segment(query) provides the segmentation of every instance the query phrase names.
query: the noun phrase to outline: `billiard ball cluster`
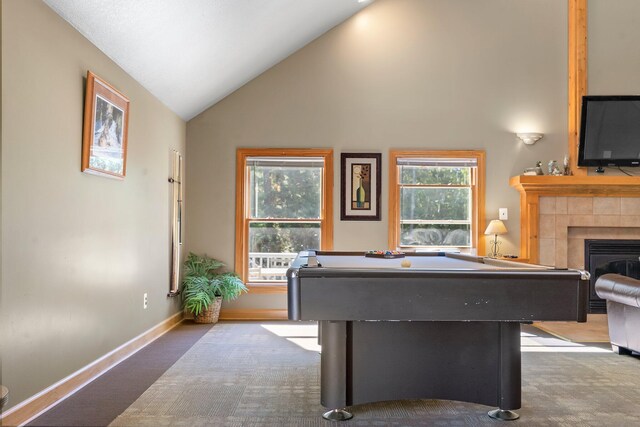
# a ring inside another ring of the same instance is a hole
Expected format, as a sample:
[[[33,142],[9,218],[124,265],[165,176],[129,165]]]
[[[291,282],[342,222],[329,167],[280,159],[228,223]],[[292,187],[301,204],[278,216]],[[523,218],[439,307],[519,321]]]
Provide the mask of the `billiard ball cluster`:
[[[387,251],[377,250],[370,250],[365,253],[365,256],[369,257],[386,258],[400,258],[405,256],[405,253],[399,251],[385,250]]]

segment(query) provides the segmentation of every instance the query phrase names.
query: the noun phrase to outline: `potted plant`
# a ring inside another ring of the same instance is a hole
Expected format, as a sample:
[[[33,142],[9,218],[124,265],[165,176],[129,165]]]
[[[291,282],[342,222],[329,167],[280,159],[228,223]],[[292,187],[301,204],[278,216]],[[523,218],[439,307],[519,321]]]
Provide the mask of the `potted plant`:
[[[184,264],[185,269],[182,292],[184,308],[193,314],[195,323],[217,323],[222,300],[235,300],[242,292],[248,291],[241,279],[235,273],[219,271],[225,266],[222,262],[204,255],[201,256],[190,252]]]

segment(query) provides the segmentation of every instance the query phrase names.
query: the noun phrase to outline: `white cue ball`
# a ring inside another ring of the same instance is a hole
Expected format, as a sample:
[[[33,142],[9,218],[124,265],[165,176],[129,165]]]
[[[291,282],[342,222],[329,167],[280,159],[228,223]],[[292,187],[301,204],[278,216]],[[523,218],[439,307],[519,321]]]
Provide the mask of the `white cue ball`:
[[[407,268],[411,266],[411,261],[406,259],[405,259],[401,261],[401,266],[403,267],[407,267]]]

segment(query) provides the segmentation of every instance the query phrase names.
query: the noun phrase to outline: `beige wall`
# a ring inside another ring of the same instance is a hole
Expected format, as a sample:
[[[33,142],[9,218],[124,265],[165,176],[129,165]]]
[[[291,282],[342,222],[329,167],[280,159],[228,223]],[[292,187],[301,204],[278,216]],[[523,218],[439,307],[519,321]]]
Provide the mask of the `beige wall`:
[[[2,301],[0,327],[2,346],[2,383],[10,388],[12,406],[40,391],[166,319],[179,310],[179,300],[165,297],[169,288],[169,149],[185,150],[186,124],[39,0],[2,0]],[[127,176],[123,181],[80,173],[84,79],[89,68],[131,98]],[[143,295],[146,291],[149,296],[149,309],[143,310]]]
[[[640,95],[640,43],[640,2],[636,0],[588,0],[588,70],[587,95]],[[606,176],[624,175],[624,173],[613,168],[606,168]],[[589,175],[598,175],[593,168],[589,168]]]
[[[636,0],[588,0],[588,82],[587,93],[591,95],[636,95],[640,93],[640,2]]]
[[[187,195],[189,202],[187,236],[190,250],[209,253],[233,265],[235,188],[234,183],[235,153],[236,147],[333,147],[337,166],[341,151],[382,152],[382,222],[343,222],[339,220],[339,167],[335,171],[334,249],[357,250],[387,248],[388,149],[393,148],[428,149],[481,149],[487,152],[486,220],[496,219],[498,207],[509,207],[508,233],[502,252],[517,253],[519,242],[519,194],[508,186],[508,179],[538,161],[561,160],[567,149],[567,3],[555,0],[380,0],[296,53],[189,122],[187,128],[189,165]],[[284,295],[247,295],[228,307],[285,308]],[[515,131],[542,131],[546,136],[534,146],[515,143]]]

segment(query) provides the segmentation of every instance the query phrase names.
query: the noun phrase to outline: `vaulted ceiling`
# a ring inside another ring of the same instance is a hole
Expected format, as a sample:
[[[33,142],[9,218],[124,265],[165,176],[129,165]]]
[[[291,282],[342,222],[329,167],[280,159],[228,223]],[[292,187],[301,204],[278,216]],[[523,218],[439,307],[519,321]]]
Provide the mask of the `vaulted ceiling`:
[[[189,120],[302,47],[370,4],[371,0],[120,0],[43,0],[56,12],[168,107],[185,120]]]

